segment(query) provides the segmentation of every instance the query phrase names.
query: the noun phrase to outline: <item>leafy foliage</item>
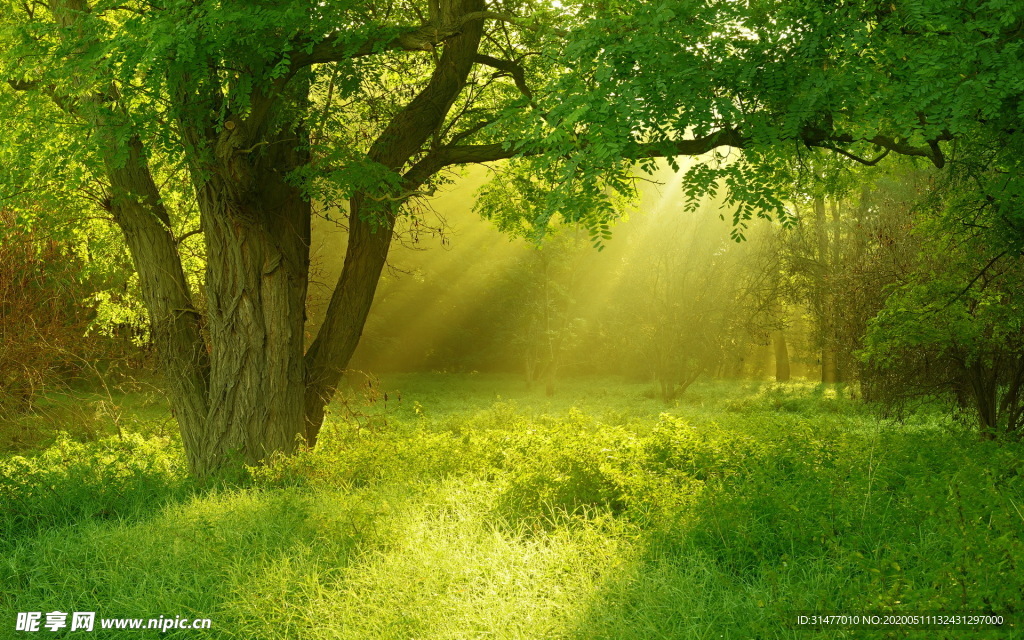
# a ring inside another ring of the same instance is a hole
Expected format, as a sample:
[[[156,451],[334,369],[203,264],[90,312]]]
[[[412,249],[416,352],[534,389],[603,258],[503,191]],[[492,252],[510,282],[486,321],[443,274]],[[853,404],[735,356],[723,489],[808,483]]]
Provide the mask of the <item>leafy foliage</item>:
[[[784,203],[793,182],[820,179],[821,148],[844,160],[874,164],[890,153],[927,158],[937,165],[994,153],[1005,166],[1006,197],[1015,198],[1019,151],[1023,55],[1017,34],[1024,17],[1019,6],[997,0],[972,2],[822,3],[812,0],[796,2],[706,3],[683,0],[662,0],[637,6],[626,3],[563,3],[578,20],[558,54],[540,110],[543,119],[514,113],[511,120],[526,150],[545,149],[545,154],[522,165],[522,173],[542,177],[553,194],[544,198],[563,207],[582,182],[595,194],[628,193],[628,182],[612,181],[603,192],[599,181],[622,173],[631,161],[649,170],[651,156],[710,152],[723,143],[737,148],[727,154],[716,151],[685,171],[684,191],[694,199],[724,190],[741,238],[746,221],[757,216],[787,217]],[[600,208],[586,201],[595,222],[609,219],[608,200]],[[952,154],[943,144],[952,138],[959,141]],[[562,157],[573,152],[574,162],[562,165]],[[682,144],[684,135],[705,144]]]

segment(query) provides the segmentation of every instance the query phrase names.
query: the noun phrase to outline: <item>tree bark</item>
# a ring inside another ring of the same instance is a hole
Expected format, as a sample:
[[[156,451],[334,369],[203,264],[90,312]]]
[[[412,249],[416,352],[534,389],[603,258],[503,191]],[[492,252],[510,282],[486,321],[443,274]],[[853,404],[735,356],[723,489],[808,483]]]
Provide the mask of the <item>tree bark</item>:
[[[207,253],[206,285],[210,342],[212,346],[209,390],[210,408],[204,424],[195,426],[201,432],[194,455],[200,476],[233,462],[260,463],[276,452],[289,453],[295,449],[304,430],[304,312],[308,278],[311,206],[300,191],[284,179],[291,170],[308,162],[301,131],[286,131],[250,157],[234,157],[223,164],[236,170],[215,175],[199,189],[199,201]],[[183,432],[194,427],[182,424]]]
[[[133,135],[127,142],[127,159],[120,161],[114,157],[117,147],[107,143],[100,148],[111,184],[112,193],[108,206],[123,233],[140,280],[140,288],[149,317],[152,337],[172,403],[172,409],[180,425],[189,465],[193,472],[201,473],[203,465],[196,455],[202,436],[202,428],[208,412],[209,359],[201,333],[200,316],[194,306],[170,224],[170,220],[148,166],[141,141]]]
[[[375,223],[364,216],[365,196],[358,193],[350,202],[349,231],[348,246],[341,274],[328,306],[324,323],[306,353],[306,377],[304,394],[305,436],[309,444],[315,444],[325,415],[326,405],[332,398],[343,373],[357,346],[376,291],[377,285],[389,251],[394,225],[394,215],[387,216]]]

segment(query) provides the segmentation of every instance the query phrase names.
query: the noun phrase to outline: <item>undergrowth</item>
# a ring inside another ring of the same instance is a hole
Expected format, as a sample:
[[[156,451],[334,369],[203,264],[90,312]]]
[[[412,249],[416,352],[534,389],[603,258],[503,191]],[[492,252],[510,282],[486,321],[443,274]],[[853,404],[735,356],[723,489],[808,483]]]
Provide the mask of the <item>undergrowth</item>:
[[[198,487],[185,476],[179,444],[159,435],[125,434],[83,443],[64,437],[45,450],[0,461],[1,584],[0,637],[20,637],[12,625],[18,611],[97,611],[103,617],[209,617],[210,631],[133,632],[133,637],[296,638],[703,638],[1020,637],[1024,614],[1024,462],[1021,445],[980,442],[953,428],[939,413],[922,412],[899,423],[880,419],[846,394],[810,385],[707,384],[695,386],[688,399],[668,408],[644,397],[635,386],[591,382],[560,403],[488,380],[460,380],[425,376],[398,378],[402,400],[359,409],[374,420],[345,420],[337,410],[318,447],[253,471],[242,487]],[[792,623],[796,612],[986,612],[1005,616],[1014,625],[985,630],[798,630]]]

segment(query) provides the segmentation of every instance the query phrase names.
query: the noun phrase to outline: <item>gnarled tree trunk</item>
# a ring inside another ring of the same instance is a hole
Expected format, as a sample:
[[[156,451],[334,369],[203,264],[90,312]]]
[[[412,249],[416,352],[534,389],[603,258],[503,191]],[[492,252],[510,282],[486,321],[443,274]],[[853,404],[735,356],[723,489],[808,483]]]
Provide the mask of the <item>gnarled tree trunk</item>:
[[[136,136],[127,142],[127,159],[114,159],[113,151],[117,147],[103,147],[110,150],[104,157],[112,191],[108,206],[123,233],[140,280],[140,287],[149,316],[152,336],[177,419],[182,428],[182,436],[190,467],[195,472],[201,472],[203,465],[196,455],[202,436],[200,425],[205,423],[208,411],[209,357],[201,334],[200,316],[194,306],[170,224],[170,220],[142,152],[142,144]]]
[[[217,468],[233,456],[252,465],[275,452],[293,452],[304,427],[304,312],[308,278],[311,206],[298,189],[284,180],[289,171],[307,161],[307,152],[301,149],[293,131],[279,136],[267,149],[247,165],[248,171],[234,176],[215,176],[198,191],[207,254],[206,287],[210,344],[209,412],[203,424],[181,426],[198,433],[196,457],[200,472]]]

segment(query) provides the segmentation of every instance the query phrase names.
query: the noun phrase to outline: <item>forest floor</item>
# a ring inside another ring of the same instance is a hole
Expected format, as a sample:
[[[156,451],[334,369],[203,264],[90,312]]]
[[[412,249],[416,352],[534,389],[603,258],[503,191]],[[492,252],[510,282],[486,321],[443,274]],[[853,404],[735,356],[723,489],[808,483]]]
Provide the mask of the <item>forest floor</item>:
[[[33,438],[18,423],[0,458],[0,638],[27,637],[15,628],[19,612],[84,612],[96,612],[95,631],[70,634],[90,638],[395,639],[916,638],[1024,638],[1024,446],[979,441],[934,406],[924,405],[888,420],[838,390],[810,384],[700,383],[671,407],[651,397],[650,385],[608,380],[565,381],[551,399],[511,377],[419,374],[358,384],[333,409],[319,447],[228,482],[200,487],[185,475],[180,448],[159,405],[150,396],[82,397],[77,406],[99,407],[61,433]],[[796,624],[798,614],[929,614],[939,611],[1004,615],[1003,627],[869,630],[831,625],[812,630]],[[210,618],[207,630],[100,630],[100,618]]]

